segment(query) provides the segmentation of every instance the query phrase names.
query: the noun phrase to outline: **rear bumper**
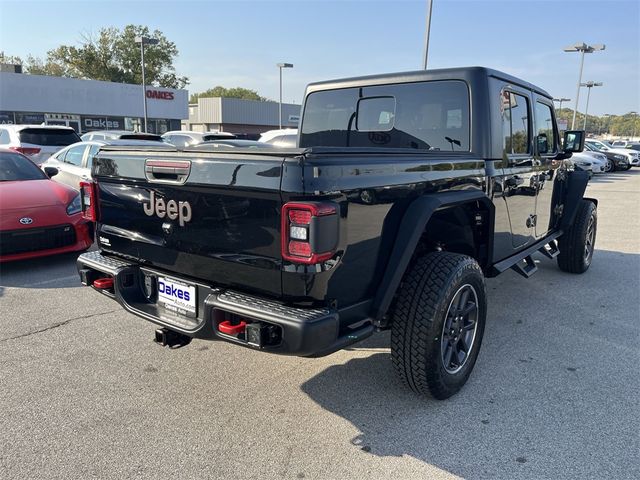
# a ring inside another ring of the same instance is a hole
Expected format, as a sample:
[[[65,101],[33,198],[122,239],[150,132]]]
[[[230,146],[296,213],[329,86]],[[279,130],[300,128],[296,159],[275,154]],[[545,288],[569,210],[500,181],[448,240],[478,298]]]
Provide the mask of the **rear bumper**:
[[[147,268],[136,263],[103,255],[99,252],[90,252],[80,255],[76,263],[83,285],[92,286],[95,279],[107,276],[114,278],[114,287],[109,290],[96,290],[116,300],[128,311],[151,322],[194,338],[214,340],[219,339],[247,347],[280,354],[302,356],[320,356],[327,355],[369,336],[374,330],[371,322],[367,319],[351,328],[341,329],[338,312],[323,308],[305,308],[289,306],[268,299],[205,284],[189,279],[182,279],[170,273]],[[196,289],[196,313],[193,317],[177,314],[158,304],[153,285],[158,275],[167,276],[193,285]],[[256,344],[247,340],[248,334],[228,335],[219,331],[219,324],[231,318],[277,330],[277,342]]]

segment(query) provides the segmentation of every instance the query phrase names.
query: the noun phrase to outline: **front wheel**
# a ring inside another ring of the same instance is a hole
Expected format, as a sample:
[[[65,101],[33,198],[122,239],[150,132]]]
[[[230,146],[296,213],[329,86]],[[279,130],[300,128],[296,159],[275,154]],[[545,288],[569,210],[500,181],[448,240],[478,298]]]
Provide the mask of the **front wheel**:
[[[607,160],[604,170],[606,174],[613,171],[614,169],[614,165],[612,161],[608,159]]]
[[[559,268],[565,272],[574,273],[583,273],[589,268],[594,254],[597,228],[597,210],[595,204],[590,201],[582,199],[579,204],[573,224],[558,240],[559,254],[557,258]]]
[[[416,260],[405,276],[393,309],[391,340],[391,351],[394,368],[404,383],[417,393],[431,396],[437,399],[445,399],[457,393],[466,382],[476,362],[483,335],[486,317],[486,296],[483,272],[473,258],[463,255],[445,252],[432,252]]]

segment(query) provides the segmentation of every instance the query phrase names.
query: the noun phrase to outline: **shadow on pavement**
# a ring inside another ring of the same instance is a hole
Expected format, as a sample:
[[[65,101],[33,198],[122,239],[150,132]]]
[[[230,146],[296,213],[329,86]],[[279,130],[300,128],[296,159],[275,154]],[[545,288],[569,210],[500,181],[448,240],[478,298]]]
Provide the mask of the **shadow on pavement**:
[[[344,440],[374,456],[410,456],[459,476],[477,478],[622,478],[633,477],[630,456],[621,452],[637,432],[637,402],[632,391],[638,391],[637,362],[620,368],[618,359],[630,354],[640,360],[637,348],[638,328],[640,255],[597,250],[591,270],[582,276],[560,272],[554,263],[542,261],[538,273],[528,281],[510,272],[488,281],[489,315],[481,352],[475,369],[467,385],[455,396],[443,402],[420,397],[408,390],[395,376],[389,352],[389,332],[379,333],[352,348],[347,362],[331,366],[303,384],[301,389],[320,406],[354,425],[361,434]],[[628,296],[633,295],[635,307],[629,307]],[[610,411],[612,398],[616,399],[616,411]],[[614,318],[615,333],[608,327]]]
[[[640,174],[640,167],[633,167],[626,171],[617,171],[608,173],[598,174],[594,175],[590,180],[590,183],[598,184],[605,183],[612,183],[618,180],[625,179]]]
[[[2,296],[2,287],[35,288],[65,288],[76,287],[80,285],[76,267],[76,260],[81,251],[51,256],[17,261],[0,264],[0,296]]]

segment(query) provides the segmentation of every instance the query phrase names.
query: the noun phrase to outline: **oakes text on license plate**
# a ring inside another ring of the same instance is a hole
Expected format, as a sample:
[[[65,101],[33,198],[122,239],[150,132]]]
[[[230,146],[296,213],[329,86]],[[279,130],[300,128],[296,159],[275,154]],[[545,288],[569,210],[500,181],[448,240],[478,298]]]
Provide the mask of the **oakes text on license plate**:
[[[164,305],[168,309],[184,314],[196,314],[196,292],[195,286],[186,284],[164,277],[158,277],[158,301]]]

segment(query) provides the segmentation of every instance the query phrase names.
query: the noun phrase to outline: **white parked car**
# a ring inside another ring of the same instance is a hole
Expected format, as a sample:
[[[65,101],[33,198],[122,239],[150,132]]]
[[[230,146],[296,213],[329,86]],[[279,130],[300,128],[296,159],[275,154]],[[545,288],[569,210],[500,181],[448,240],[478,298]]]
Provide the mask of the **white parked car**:
[[[64,148],[48,158],[41,166],[42,170],[48,167],[53,167],[58,170],[58,174],[53,177],[53,180],[78,189],[81,181],[92,181],[91,173],[93,165],[93,159],[98,152],[101,146],[108,145],[131,145],[152,146],[170,150],[169,146],[161,142],[149,140],[113,140],[107,139],[105,140],[98,140],[86,141],[75,143]]]
[[[198,144],[206,141],[221,140],[228,140],[235,139],[237,135],[227,132],[219,132],[215,131],[209,132],[181,131],[169,131],[162,135],[162,139],[166,142],[180,148]]]
[[[600,173],[604,173],[606,168],[607,162],[606,156],[602,155],[604,159],[594,156],[592,152],[583,151],[579,153],[573,153],[571,157],[571,161],[582,169],[590,172],[593,174]],[[596,155],[600,156],[600,154],[596,154]]]
[[[627,163],[632,166],[638,166],[640,163],[639,154],[640,152],[631,149],[623,148],[612,147],[600,141],[593,139],[586,139],[584,144],[594,147],[597,151],[602,152],[608,152],[617,154],[625,156],[628,162]]]
[[[295,135],[297,139],[298,129],[294,128],[287,128],[283,129],[278,129],[267,131],[262,133],[258,141],[263,142],[269,142],[273,143],[273,141],[278,141],[276,137],[282,137],[287,136],[287,140],[291,138],[290,135]]]
[[[80,137],[72,128],[64,126],[40,125],[0,125],[0,148],[7,148],[16,151],[25,155],[35,163],[39,165],[56,152],[69,145],[80,141]]]

